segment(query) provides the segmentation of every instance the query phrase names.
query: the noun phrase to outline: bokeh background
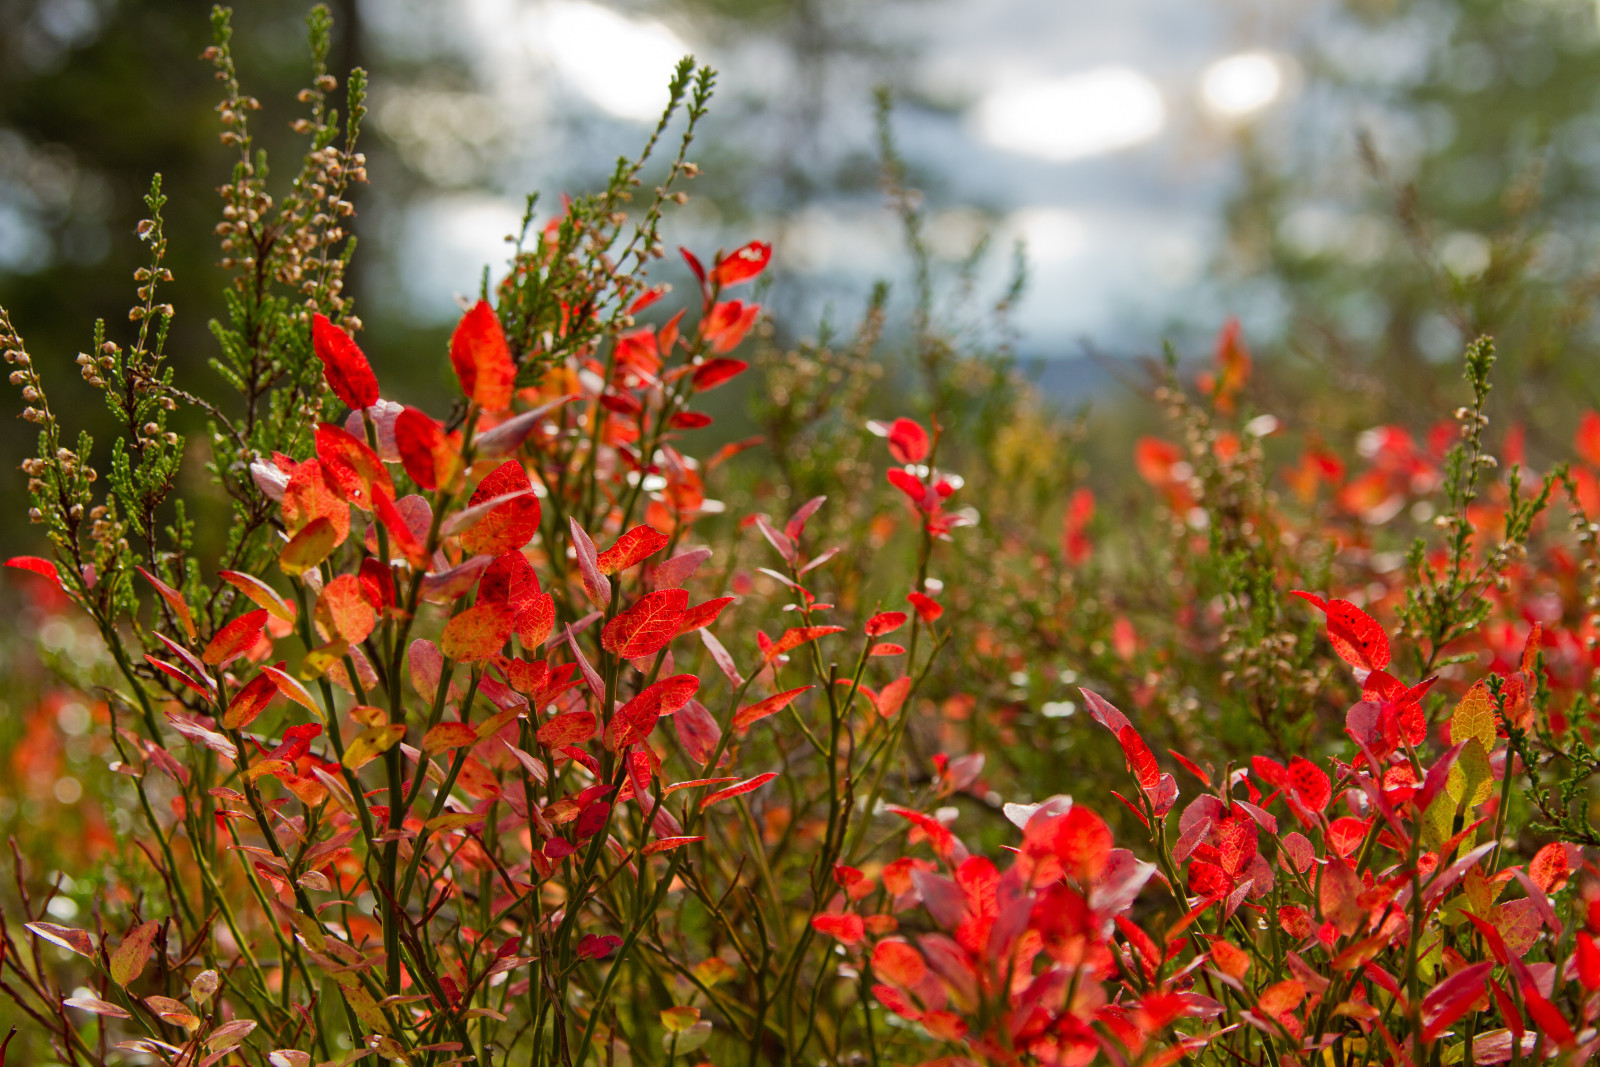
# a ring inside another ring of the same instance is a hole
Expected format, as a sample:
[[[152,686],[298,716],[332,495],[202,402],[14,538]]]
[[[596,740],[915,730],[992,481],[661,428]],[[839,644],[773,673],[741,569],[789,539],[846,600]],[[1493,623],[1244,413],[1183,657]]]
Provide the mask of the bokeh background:
[[[776,243],[775,281],[765,297],[781,337],[858,315],[876,279],[910,293],[902,231],[883,194],[873,123],[873,89],[892,89],[894,134],[927,209],[926,242],[935,259],[958,264],[981,247],[974,282],[1000,291],[1024,246],[1027,285],[1008,316],[1017,362],[1059,404],[1091,403],[1113,421],[1130,368],[1171,341],[1182,355],[1202,355],[1219,324],[1237,315],[1257,357],[1281,359],[1310,387],[1331,377],[1366,398],[1369,425],[1432,401],[1467,336],[1494,331],[1523,406],[1595,401],[1593,303],[1600,187],[1600,9],[1590,0],[1128,0],[1103,4],[1025,0],[337,0],[334,68],[371,71],[370,186],[357,191],[355,291],[368,345],[403,398],[422,396],[443,372],[439,352],[461,295],[501,263],[527,194],[594,188],[617,155],[637,149],[663,102],[670,67],[689,52],[720,69],[719,92],[696,156],[704,171],[688,204],[670,218],[667,240],[708,251],[759,236]],[[142,252],[133,232],[151,173],[165,177],[178,314],[171,351],[183,372],[204,376],[221,286],[211,228],[229,157],[216,138],[206,4],[168,0],[0,0],[0,300],[70,399],[72,356],[89,345],[95,317],[121,327]],[[254,0],[237,13],[239,59],[250,90],[265,103],[256,128],[278,159],[294,159],[294,89],[305,81],[304,3]],[[0,419],[0,497],[17,497],[26,424]],[[15,507],[0,517],[8,542],[30,540]],[[661,265],[665,281],[687,278],[674,257]]]

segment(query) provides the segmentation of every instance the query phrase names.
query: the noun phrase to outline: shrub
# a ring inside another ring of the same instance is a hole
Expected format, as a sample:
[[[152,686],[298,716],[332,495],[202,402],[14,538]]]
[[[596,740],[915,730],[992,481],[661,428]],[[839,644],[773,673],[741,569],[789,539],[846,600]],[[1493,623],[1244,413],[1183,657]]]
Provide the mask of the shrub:
[[[79,366],[121,428],[98,469],[88,437],[70,438],[11,319],[0,312],[0,338],[41,443],[25,470],[52,558],[19,556],[56,681],[11,751],[17,768],[110,760],[78,812],[82,848],[52,844],[53,824],[22,828],[14,899],[0,918],[0,987],[64,1063],[635,1062],[1266,1063],[1583,1062],[1597,1047],[1600,915],[1590,816],[1594,537],[1600,415],[1579,427],[1576,464],[1500,476],[1485,427],[1493,348],[1485,338],[1465,353],[1469,402],[1421,442],[1399,426],[1371,430],[1354,459],[1315,439],[1282,450],[1293,415],[1252,412],[1251,361],[1236,326],[1223,330],[1212,369],[1191,386],[1171,363],[1156,393],[1180,440],[1141,439],[1127,503],[1041,444],[1084,448],[1083,424],[1061,418],[934,316],[935,282],[924,270],[910,361],[941,410],[917,412],[881,397],[883,294],[843,352],[828,336],[792,354],[773,349],[748,292],[773,252],[759,240],[703,260],[684,250],[699,297],[670,317],[647,276],[713,77],[685,60],[656,135],[598,192],[537,223],[532,200],[507,273],[461,316],[447,353],[462,395],[433,413],[387,401],[343,287],[348,183],[361,180],[362,77],[351,77],[344,121],[332,110],[323,11],[313,13],[308,155],[281,201],[269,194],[230,57],[227,12],[214,16],[225,141],[241,149],[218,228],[233,281],[213,369],[239,395],[207,400],[167,368],[160,180],[152,186],[132,340],[117,344],[102,323]],[[703,457],[704,396],[751,370],[737,353],[754,333],[768,455],[740,441]],[[181,407],[204,413],[210,485],[193,487],[170,416]],[[687,121],[660,186],[630,210],[643,168],[680,110]],[[891,189],[915,238],[919,211],[886,139]],[[198,526],[220,495],[230,502],[225,532]]]

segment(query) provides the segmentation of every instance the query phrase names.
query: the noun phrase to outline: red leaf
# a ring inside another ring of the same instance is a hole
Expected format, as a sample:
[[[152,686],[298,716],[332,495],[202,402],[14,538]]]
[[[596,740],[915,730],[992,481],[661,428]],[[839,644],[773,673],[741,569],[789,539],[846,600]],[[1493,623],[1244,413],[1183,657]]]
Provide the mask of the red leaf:
[[[703,765],[709,760],[721,736],[721,731],[716,721],[705,708],[692,698],[673,716],[673,724],[679,740],[691,762]]]
[[[921,425],[912,419],[902,417],[895,420],[888,433],[888,444],[891,454],[899,464],[919,464],[928,456],[930,445],[929,437]]]
[[[202,655],[203,662],[215,666],[222,666],[241,655],[256,643],[265,625],[269,613],[264,609],[258,609],[240,616],[223,627],[207,646]]]
[[[693,373],[693,387],[698,392],[708,391],[724,384],[748,369],[748,362],[730,358],[713,358],[698,366]]]
[[[598,959],[605,958],[622,945],[622,938],[614,935],[601,935],[587,934],[580,940],[576,950],[577,957],[581,959],[587,958]]]
[[[577,559],[586,595],[594,606],[603,610],[608,608],[611,588],[609,579],[600,573],[593,542],[574,517],[569,517],[569,529],[570,537]]]
[[[1566,844],[1559,842],[1551,842],[1540,849],[1528,864],[1528,875],[1537,886],[1546,893],[1556,892],[1565,885],[1571,872],[1567,848]]]
[[[448,622],[440,638],[440,647],[445,656],[460,662],[474,662],[486,659],[500,651],[515,630],[515,618],[510,609],[503,604],[493,603],[479,603],[462,611]]]
[[[717,802],[751,792],[774,779],[778,776],[777,772],[767,772],[708,795],[702,799],[699,806],[702,811]]]
[[[487,411],[500,411],[510,406],[516,373],[506,338],[494,311],[486,301],[480,300],[460,320],[451,338],[450,357],[465,395]]]
[[[856,945],[863,939],[865,932],[864,924],[860,915],[852,913],[820,914],[812,918],[811,925],[819,932],[833,937],[847,945]]]
[[[688,249],[680,246],[679,250],[680,254],[690,269],[702,286],[706,283],[706,272],[699,259]]]
[[[1369,615],[1348,601],[1339,599],[1324,602],[1314,594],[1294,590],[1293,593],[1327,613],[1327,635],[1337,654],[1348,663],[1367,670],[1378,670],[1387,666],[1390,660],[1390,650],[1388,638],[1380,625]]]
[[[1573,447],[1578,456],[1591,466],[1600,467],[1600,415],[1591,410],[1584,413],[1580,418],[1579,424],[1574,436]]]
[[[431,490],[437,488],[439,483],[438,456],[445,438],[437,422],[418,409],[407,407],[395,419],[395,437],[402,464],[406,472],[420,488]]]
[[[534,597],[528,609],[517,616],[517,634],[524,647],[530,650],[539,647],[549,638],[555,619],[555,610],[553,598],[550,594],[541,593]]]
[[[42,576],[53,582],[59,588],[63,587],[56,566],[52,561],[32,556],[15,556],[6,561],[6,566],[31,572]]]
[[[1593,937],[1586,932],[1580,931],[1576,934],[1575,959],[1579,979],[1587,993],[1600,988],[1600,948]]]
[[[379,398],[379,387],[368,360],[347,332],[318,312],[313,317],[312,337],[314,350],[324,365],[326,381],[341,401],[351,408],[364,409],[376,403]]]
[[[640,525],[622,534],[612,546],[597,556],[596,565],[601,574],[612,575],[632,567],[665,547],[670,541],[670,537],[648,525]]]
[[[739,710],[733,718],[732,726],[741,734],[747,731],[750,725],[787,707],[802,693],[815,686],[807,685],[773,695]]]
[[[322,461],[325,476],[329,476],[345,500],[364,510],[371,510],[371,498],[374,488],[380,487],[390,495],[394,495],[394,485],[388,470],[375,452],[365,443],[341,427],[330,423],[318,425],[315,435],[315,445],[318,458]]]
[[[207,700],[213,699],[214,694],[211,690],[182,670],[146,654],[145,659],[148,663],[160,671],[189,688]]]
[[[411,566],[419,571],[427,571],[430,562],[425,545],[411,529],[395,503],[380,489],[373,496],[374,513],[388,532],[392,548],[398,550]]]
[[[673,714],[683,707],[698,690],[700,680],[695,675],[681,674],[669,677],[652,684],[617,710],[605,727],[604,741],[608,750],[618,751],[643,741],[652,732],[660,716]]]
[[[890,633],[902,626],[907,621],[907,616],[904,612],[892,611],[877,614],[869,619],[865,627],[865,634],[870,637],[875,637]]]
[[[843,632],[844,626],[814,626],[789,628],[770,648],[766,649],[763,655],[764,662],[769,662],[804,644],[834,633]]]
[[[660,838],[641,849],[641,856],[649,856],[668,851],[690,844],[705,840],[705,836],[677,836]]]
[[[1153,789],[1159,781],[1161,774],[1159,766],[1145,741],[1132,725],[1127,725],[1119,732],[1118,739],[1136,781],[1142,790],[1147,792]]]
[[[914,507],[923,508],[928,501],[929,492],[927,486],[914,474],[902,468],[890,468],[886,473],[886,479],[906,496]]]
[[[1552,1039],[1563,1049],[1569,1049],[1575,1044],[1575,1035],[1569,1023],[1556,1007],[1529,983],[1521,984],[1522,999],[1530,1021],[1548,1037]]]
[[[522,552],[514,551],[497,556],[484,570],[479,580],[478,601],[503,603],[518,617],[532,608],[541,588],[536,572]]]
[[[724,609],[737,598],[728,596],[707,601],[688,609],[685,613],[679,625],[678,634],[681,635],[702,629],[714,622]]]
[[[1295,790],[1303,804],[1312,811],[1320,813],[1325,810],[1332,797],[1331,785],[1327,774],[1314,764],[1296,755],[1290,761],[1286,773],[1288,783]]]
[[[314,457],[297,464],[289,476],[282,502],[285,525],[292,535],[322,517],[332,524],[335,535],[333,545],[342,544],[348,535],[350,522],[350,507],[330,483],[322,462]]]
[[[630,608],[608,621],[602,632],[602,648],[625,659],[636,659],[654,654],[664,648],[678,633],[688,602],[688,591],[679,588],[654,591],[644,595]]]
[[[710,280],[715,286],[726,287],[743,283],[759,275],[769,263],[773,248],[768,242],[752,241],[717,261],[710,274]]]
[[[1065,873],[1082,884],[1093,882],[1106,867],[1113,845],[1112,835],[1104,820],[1086,807],[1075,805],[1056,821],[1053,849]]]
[[[272,675],[264,672],[258,674],[232,698],[221,722],[224,729],[237,730],[246,728],[270,703],[279,692],[278,684]]]
[[[730,351],[740,343],[754,324],[761,310],[759,305],[751,304],[747,305],[740,301],[717,302],[703,320],[700,329],[702,335],[710,344],[712,352],[718,354]],[[696,381],[696,389],[711,388]],[[745,366],[740,362],[740,371]]]
[[[932,623],[941,617],[944,611],[943,606],[921,592],[909,592],[906,598],[924,623]]]
[[[180,592],[162,581],[140,566],[135,568],[153,586],[174,612],[188,637],[192,640],[198,635],[189,606]],[[55,568],[51,565],[49,576],[56,579]]]
[[[469,499],[469,507],[483,504],[497,497],[520,492],[529,493],[495,507],[483,518],[460,536],[463,549],[473,554],[502,555],[522,548],[537,535],[541,513],[538,498],[531,494],[532,484],[520,461],[509,460],[485,477]]]
[[[699,412],[684,411],[673,414],[668,420],[669,427],[673,429],[686,430],[698,429],[712,424],[713,420],[711,416]]]
[[[1360,878],[1352,868],[1342,860],[1330,858],[1324,866],[1319,893],[1319,907],[1324,920],[1333,924],[1341,935],[1348,936],[1359,928],[1366,914],[1358,900],[1365,888]]]
[[[549,748],[557,748],[561,746],[582,744],[594,736],[597,724],[595,714],[585,711],[574,711],[560,714],[538,728],[534,736],[539,744]]]

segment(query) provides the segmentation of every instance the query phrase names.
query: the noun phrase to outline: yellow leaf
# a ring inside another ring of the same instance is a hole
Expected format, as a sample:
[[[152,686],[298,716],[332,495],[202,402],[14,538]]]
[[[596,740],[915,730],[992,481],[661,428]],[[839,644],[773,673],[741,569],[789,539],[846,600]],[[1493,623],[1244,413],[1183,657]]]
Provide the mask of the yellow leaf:
[[[310,651],[304,656],[300,669],[301,679],[312,680],[320,677],[343,658],[349,648],[348,644],[340,640]]]
[[[1459,743],[1473,737],[1480,742],[1486,754],[1494,749],[1496,738],[1495,703],[1484,682],[1480,679],[1471,688],[1458,705],[1451,718],[1451,743]]]
[[[404,724],[397,723],[392,725],[370,727],[357,736],[346,748],[342,763],[348,769],[355,772],[373,759],[385,752],[405,736],[406,728]]]
[[[700,1019],[700,1009],[688,1006],[676,1006],[663,1010],[659,1013],[663,1025],[669,1032],[676,1033],[686,1030]]]
[[[280,552],[280,568],[289,576],[296,577],[319,564],[329,556],[339,541],[338,532],[331,521],[324,516],[318,516],[292,537]]]

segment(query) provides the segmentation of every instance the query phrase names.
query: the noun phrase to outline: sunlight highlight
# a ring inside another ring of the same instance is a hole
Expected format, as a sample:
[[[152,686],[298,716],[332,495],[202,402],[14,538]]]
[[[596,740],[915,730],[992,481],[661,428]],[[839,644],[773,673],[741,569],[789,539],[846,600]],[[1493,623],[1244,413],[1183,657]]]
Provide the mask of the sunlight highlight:
[[[1200,87],[1202,100],[1208,110],[1220,117],[1234,119],[1247,117],[1269,106],[1278,98],[1284,88],[1284,77],[1279,61],[1268,53],[1248,52],[1234,55],[1213,63],[1203,73]]]
[[[1127,67],[1106,67],[1062,78],[1023,84],[995,91],[978,106],[976,120],[981,137],[996,147],[1055,161],[1066,161],[1114,152],[1150,140],[1164,127],[1166,110],[1159,88],[1146,75]]]
[[[668,99],[667,87],[678,61],[691,51],[687,44],[666,26],[654,20],[628,18],[604,6],[580,0],[557,0],[546,5],[544,17],[536,22],[539,43],[563,78],[603,111],[620,118],[647,122],[658,118]]]

